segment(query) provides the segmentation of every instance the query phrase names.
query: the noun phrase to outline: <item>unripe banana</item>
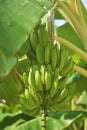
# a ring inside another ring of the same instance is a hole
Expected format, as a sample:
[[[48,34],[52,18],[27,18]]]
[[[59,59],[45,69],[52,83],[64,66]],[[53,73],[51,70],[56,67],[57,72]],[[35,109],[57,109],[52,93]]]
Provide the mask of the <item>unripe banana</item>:
[[[43,86],[45,83],[45,72],[46,68],[45,65],[41,65],[40,70],[41,75],[41,79]]]
[[[50,62],[51,58],[51,46],[49,42],[45,47],[45,63],[47,66]]]
[[[51,82],[52,84],[51,79],[52,81],[51,72],[49,71],[45,71],[45,89],[48,90],[51,88]]]
[[[22,107],[22,112],[27,115],[31,116],[36,117],[40,115],[40,107],[37,107],[32,110],[26,109],[25,108],[24,104]]]
[[[53,98],[56,94],[58,89],[58,78],[54,78],[52,82],[52,85],[50,90],[49,91],[49,98]]]
[[[54,70],[57,64],[57,56],[56,47],[55,44],[51,50],[51,61],[52,67]]]
[[[37,103],[38,105],[42,105],[40,104],[44,101],[43,100],[40,94],[38,93],[40,92],[36,92],[30,85],[28,88],[29,93],[31,93],[31,94]]]
[[[31,87],[35,88],[36,87],[34,74],[33,73],[31,70],[29,73],[28,79],[28,83]]]
[[[32,75],[35,75],[35,71],[38,70],[39,66],[34,64],[34,65],[30,67],[30,71],[34,74]]]
[[[28,76],[25,71],[23,74],[23,81],[25,85],[28,85]]]
[[[41,76],[39,70],[36,70],[35,75],[35,81],[36,87],[38,91],[43,91],[43,87],[41,79]]]
[[[59,67],[56,67],[54,71],[54,77],[59,78]]]
[[[47,70],[50,71],[51,75],[53,74],[52,65],[50,64],[47,65]]]
[[[63,100],[63,101],[59,103],[54,103],[53,101],[53,104],[49,107],[50,111],[54,112],[58,112],[59,110],[59,112],[63,111],[67,111],[70,110],[70,100],[67,96],[67,98]]]
[[[66,97],[67,99],[68,94],[68,90],[69,89],[65,88],[59,93],[61,94],[57,93],[53,99],[53,100],[55,103],[59,103],[63,101],[63,99],[64,101]]]
[[[48,42],[49,41],[48,36],[48,32],[47,32],[45,27],[41,27],[39,30],[38,35],[39,39],[39,43],[40,43],[45,46]]]
[[[35,32],[31,32],[30,37],[30,42],[33,49],[35,52],[38,42],[37,34]]]
[[[39,44],[38,43],[36,50],[36,54],[37,60],[39,64],[43,64],[44,62],[44,49],[43,45]]]
[[[35,108],[36,108],[36,106],[31,104],[30,100],[29,102],[23,95],[21,97],[20,95],[19,102],[24,109],[27,110],[31,111],[32,110]]]
[[[58,88],[57,92],[60,93],[66,86],[66,77],[62,77],[62,78],[58,80]]]
[[[57,56],[57,66],[59,66],[59,50],[60,52],[57,42],[55,45]]]
[[[61,77],[62,76],[66,76],[71,73],[74,67],[74,62],[73,64],[72,58],[69,58],[69,59],[66,63],[63,68],[60,72]]]
[[[59,70],[61,71],[63,68],[68,58],[68,56],[67,52],[66,47],[62,45],[60,48],[60,52],[59,56],[60,54],[59,63]]]
[[[37,103],[34,97],[33,97],[28,89],[25,89],[25,92],[24,92],[26,100],[29,102],[30,106],[36,106],[37,104]]]

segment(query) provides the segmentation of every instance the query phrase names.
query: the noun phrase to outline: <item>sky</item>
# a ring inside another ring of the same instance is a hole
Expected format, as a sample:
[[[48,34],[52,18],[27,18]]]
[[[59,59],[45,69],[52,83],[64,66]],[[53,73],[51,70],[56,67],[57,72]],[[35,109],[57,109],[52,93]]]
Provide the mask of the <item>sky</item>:
[[[86,8],[87,10],[87,0],[83,0],[81,1],[85,4],[84,5]]]

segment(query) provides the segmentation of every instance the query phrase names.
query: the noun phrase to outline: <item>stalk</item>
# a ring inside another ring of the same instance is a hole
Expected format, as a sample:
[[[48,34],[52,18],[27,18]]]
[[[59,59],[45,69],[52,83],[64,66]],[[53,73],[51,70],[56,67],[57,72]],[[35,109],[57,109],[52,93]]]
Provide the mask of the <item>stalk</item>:
[[[78,11],[79,19],[81,23],[81,24],[84,28],[85,30],[86,28],[86,24],[84,19],[82,10],[81,5],[81,0],[76,0],[77,9]]]
[[[54,45],[54,11],[57,5],[57,2],[53,0],[54,4],[52,8],[48,11],[47,17],[48,21],[48,29],[49,41],[52,46]]]
[[[83,51],[79,48],[74,45],[72,45],[74,44],[60,37],[56,36],[53,38],[61,44],[63,44],[69,48],[73,51],[81,56],[83,60],[87,63],[87,53]]]
[[[87,130],[87,119],[85,119],[84,122],[84,130]]]
[[[46,121],[47,111],[44,107],[41,114],[42,114],[41,123],[41,125],[42,129],[40,130],[46,130]]]
[[[76,65],[74,65],[74,70],[78,72],[82,75],[87,78],[87,71],[84,69]]]
[[[86,50],[87,48],[87,31],[85,30],[84,29],[84,28],[79,22],[75,16],[71,11],[68,7],[67,9],[67,4],[66,4],[63,2],[61,2],[59,1],[58,11],[62,14],[73,27],[78,34],[79,34],[83,41],[85,48]]]
[[[48,11],[48,31],[49,37],[49,41],[53,47],[54,41],[54,11],[50,11],[52,10]]]

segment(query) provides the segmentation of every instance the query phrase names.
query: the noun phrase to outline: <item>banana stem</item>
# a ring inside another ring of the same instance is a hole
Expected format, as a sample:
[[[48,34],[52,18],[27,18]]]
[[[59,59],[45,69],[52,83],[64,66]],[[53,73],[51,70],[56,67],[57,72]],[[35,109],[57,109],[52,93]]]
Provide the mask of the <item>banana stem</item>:
[[[87,130],[87,119],[85,119],[84,122],[84,130]]]
[[[83,51],[79,48],[74,45],[72,45],[74,44],[64,39],[57,36],[56,36],[53,38],[61,44],[63,44],[69,48],[73,51],[80,55],[85,62],[87,62],[87,53]]]
[[[54,42],[54,11],[50,11],[52,10],[48,11],[48,28],[49,40],[52,46],[53,46]]]
[[[42,130],[46,130],[46,122],[47,110],[46,112],[45,108],[43,108],[42,115],[42,120],[41,118],[42,124],[41,122],[42,126]]]
[[[67,8],[67,4],[66,4],[63,2],[59,2],[58,9],[58,10],[67,20],[75,30],[81,37],[83,41],[85,48],[86,50],[87,48],[87,33],[85,32],[87,32],[84,28],[83,25],[82,27],[80,23],[75,16],[69,8]]]
[[[53,47],[54,43],[54,11],[57,6],[57,2],[54,0],[53,0],[54,4],[52,8],[48,11],[48,17],[47,15],[48,19],[48,31],[49,37],[49,41]]]
[[[74,64],[74,70],[78,72],[82,75],[87,78],[87,71],[84,69]]]

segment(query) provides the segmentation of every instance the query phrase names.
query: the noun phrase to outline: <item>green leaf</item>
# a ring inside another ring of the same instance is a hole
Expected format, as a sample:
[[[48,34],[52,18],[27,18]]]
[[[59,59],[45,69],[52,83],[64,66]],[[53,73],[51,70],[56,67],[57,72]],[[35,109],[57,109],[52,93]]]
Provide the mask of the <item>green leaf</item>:
[[[59,27],[56,29],[58,36],[59,36],[72,43],[76,46],[83,50],[84,50],[84,48],[81,40],[71,26],[67,23],[65,24],[64,25]],[[73,51],[69,49],[69,53],[72,54],[75,52],[71,52]]]
[[[17,54],[17,56],[21,58],[21,57],[29,51],[29,43],[30,45],[29,40],[28,38],[25,43],[23,45],[19,50]]]
[[[41,18],[46,12],[46,10],[35,0],[13,0],[15,1],[9,0],[0,0],[0,50],[5,56],[10,57],[14,55],[21,47],[26,40],[28,35],[36,25],[37,25]],[[50,0],[47,5],[49,4],[49,8],[51,7]],[[48,2],[44,1],[44,4]]]
[[[59,112],[54,114],[50,114],[50,117],[52,118],[49,118],[47,124],[48,124],[48,128],[52,130],[61,130],[67,127],[72,123],[79,118],[80,119],[81,119],[85,116],[87,116],[87,112],[81,111],[68,111],[66,112]]]
[[[32,117],[27,116],[21,113],[17,113],[13,114],[6,113],[2,114],[4,113],[0,113],[0,129],[7,130],[14,130],[12,129],[16,127],[16,126],[21,124],[22,123],[23,123],[32,119]]]
[[[44,7],[42,8],[46,7],[45,8],[49,9],[52,5],[51,1],[49,0],[34,0],[36,1],[42,6]]]
[[[87,108],[87,91],[83,91],[76,103],[76,105],[86,106]]]
[[[2,77],[10,72],[11,69],[15,66],[17,62],[17,58],[15,57],[11,57],[10,59],[6,59],[6,57],[4,55],[0,54],[0,77]]]
[[[75,73],[69,78],[67,82],[67,86],[70,87],[70,95],[75,96],[73,95],[79,94],[85,90],[86,92],[87,90],[87,78],[82,76],[77,72]]]
[[[0,79],[0,99],[2,99],[6,100],[6,103],[11,106],[13,106],[17,104],[18,102],[18,98],[20,93],[21,87],[21,85],[16,76],[16,72],[12,70],[9,74],[4,77]]]
[[[4,128],[4,130],[41,130],[41,118],[39,117],[32,119],[32,116],[31,118],[27,116],[25,117],[27,118],[26,120],[23,114],[18,114],[18,116],[16,115],[7,115],[7,119],[5,115],[2,121],[1,119],[1,124],[3,125],[0,125],[0,128]],[[79,119],[81,119],[87,116],[87,112],[81,111],[68,111],[66,112],[59,112],[54,114],[52,113],[49,114],[49,117],[47,117],[46,124],[46,130],[61,130],[67,127],[76,120]],[[20,124],[21,123],[23,124]]]
[[[18,73],[22,75],[24,72],[29,73],[29,69],[30,67],[28,59],[24,59],[22,60],[21,60],[17,63],[15,67]]]

